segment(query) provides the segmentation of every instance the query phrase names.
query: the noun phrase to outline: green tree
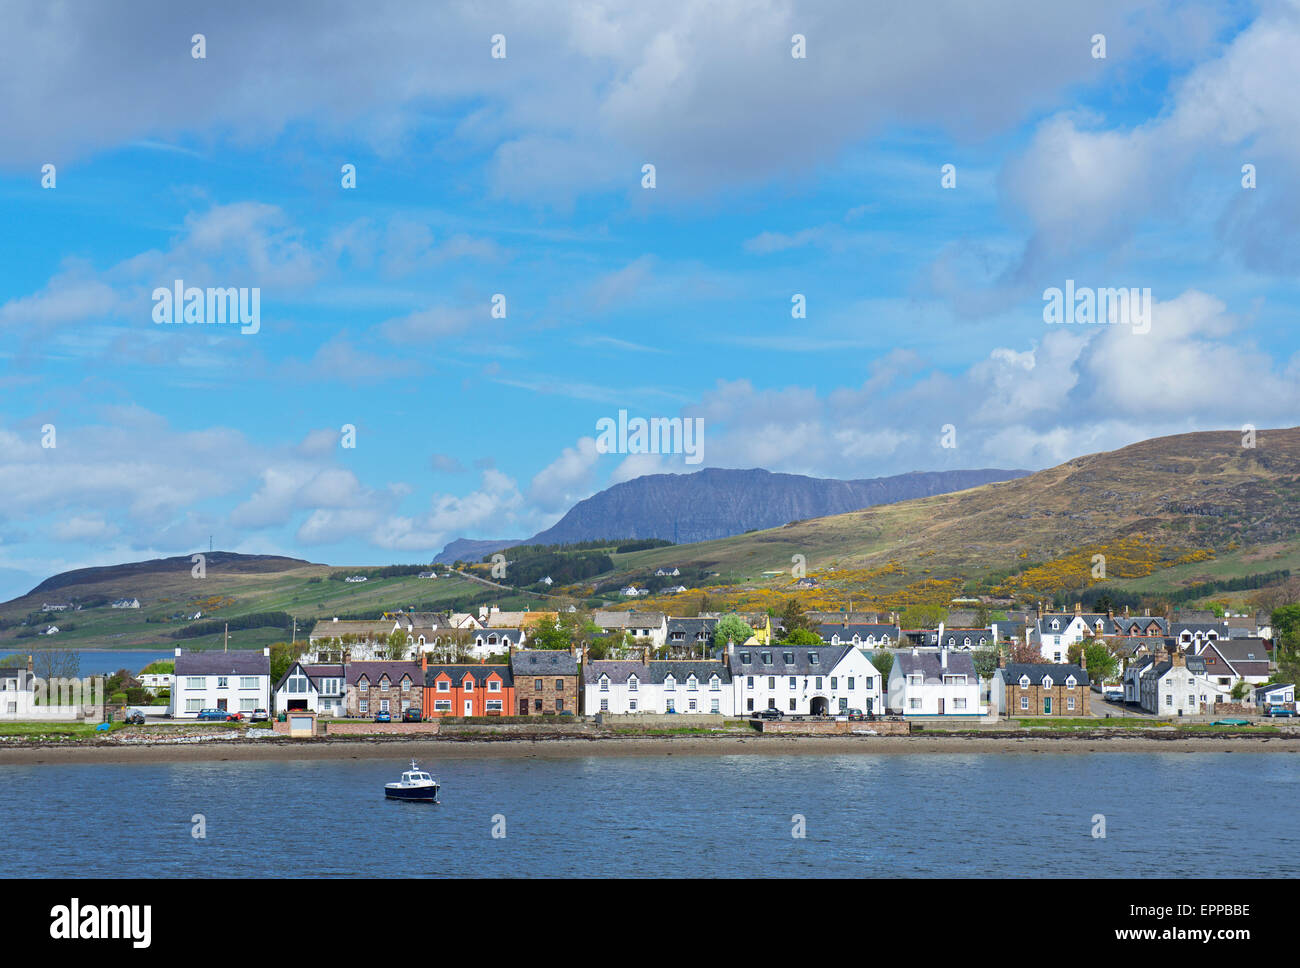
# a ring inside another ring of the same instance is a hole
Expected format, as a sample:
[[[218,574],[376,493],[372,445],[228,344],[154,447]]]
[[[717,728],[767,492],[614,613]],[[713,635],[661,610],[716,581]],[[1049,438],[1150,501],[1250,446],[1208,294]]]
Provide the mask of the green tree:
[[[977,674],[983,679],[991,678],[997,668],[997,662],[998,654],[995,648],[983,648],[975,650],[972,654],[972,660]]]
[[[819,635],[805,628],[798,628],[791,632],[787,631],[783,639],[783,644],[798,646],[814,646],[823,644]]]
[[[902,627],[915,629],[920,628],[935,627],[947,617],[948,611],[944,606],[932,604],[916,604],[906,608],[900,617],[900,623]]]
[[[1119,660],[1110,650],[1104,642],[1096,639],[1088,639],[1069,647],[1067,654],[1068,661],[1075,664],[1080,663],[1081,659],[1086,658],[1086,670],[1091,680],[1101,682],[1111,681],[1119,674]]]
[[[529,644],[531,648],[542,650],[568,650],[573,644],[573,628],[564,624],[553,618],[538,619],[531,627]]]
[[[1300,647],[1300,604],[1292,604],[1282,606],[1273,610],[1270,621],[1273,629],[1275,643],[1280,645],[1286,651],[1295,655]]]
[[[780,621],[787,637],[798,630],[813,631],[812,626],[805,614],[797,598],[788,599],[782,612]]]
[[[738,645],[746,641],[754,634],[754,629],[735,613],[730,613],[720,619],[715,627],[713,640],[715,647],[724,648],[729,640]]]
[[[390,633],[386,640],[388,657],[393,660],[402,660],[406,658],[409,646],[408,633],[403,629],[397,629]]]
[[[869,657],[872,664],[880,673],[883,680],[887,681],[893,665],[894,657],[893,653],[885,650],[882,650],[871,653]]]
[[[1249,687],[1244,680],[1240,680],[1232,687],[1231,696],[1233,700],[1238,701],[1244,698],[1248,691]]]
[[[307,651],[308,642],[291,643],[285,642],[278,642],[270,645],[270,679],[273,687],[282,678],[295,661]]]

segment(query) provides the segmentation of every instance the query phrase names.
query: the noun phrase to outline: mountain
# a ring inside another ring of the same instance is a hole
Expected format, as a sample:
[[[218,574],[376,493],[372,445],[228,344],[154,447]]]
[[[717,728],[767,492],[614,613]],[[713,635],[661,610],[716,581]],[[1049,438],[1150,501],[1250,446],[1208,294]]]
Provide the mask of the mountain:
[[[705,469],[694,473],[646,475],[611,487],[576,504],[557,524],[533,537],[528,543],[555,544],[607,538],[661,538],[684,544],[723,538],[752,530],[777,527],[793,521],[838,514],[877,505],[955,491],[1019,477],[1029,472],[987,469],[913,473],[866,480],[822,479],[760,470]]]
[[[851,588],[856,580],[864,592],[893,591],[902,602],[977,590],[1005,594],[1061,594],[1105,582],[1136,592],[1173,591],[1192,583],[1262,576],[1285,568],[1300,571],[1300,428],[1258,431],[1254,447],[1243,447],[1241,432],[1202,432],[1151,439],[1121,449],[1079,457],[1052,468],[1006,482],[790,524],[779,528],[676,548],[661,548],[624,556],[619,570],[643,572],[662,565],[707,569],[739,582],[758,579],[764,570],[790,570],[792,555],[804,555],[809,573],[820,572],[827,587]]]
[[[434,559],[434,563],[451,564],[457,561],[470,562],[480,562],[484,557],[499,551],[525,543],[525,539],[486,539],[480,540],[459,538],[448,543]]]

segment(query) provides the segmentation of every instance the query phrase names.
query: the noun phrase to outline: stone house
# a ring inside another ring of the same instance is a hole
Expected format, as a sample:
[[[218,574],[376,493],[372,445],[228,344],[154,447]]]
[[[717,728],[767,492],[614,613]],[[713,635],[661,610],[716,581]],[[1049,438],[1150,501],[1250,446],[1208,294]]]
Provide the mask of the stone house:
[[[579,664],[573,647],[568,650],[511,650],[509,663],[514,682],[518,716],[556,715],[566,713],[579,714],[581,702]]]

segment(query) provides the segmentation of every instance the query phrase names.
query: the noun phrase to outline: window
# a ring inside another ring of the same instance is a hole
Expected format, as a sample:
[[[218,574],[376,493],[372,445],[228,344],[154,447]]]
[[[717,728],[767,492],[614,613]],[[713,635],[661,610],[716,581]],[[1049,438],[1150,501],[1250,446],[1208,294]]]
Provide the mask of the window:
[[[1059,630],[1060,626],[1059,621],[1054,619],[1051,624],[1051,628],[1055,631],[1055,630]]]
[[[544,689],[544,684],[542,679],[536,679],[534,686],[535,690],[540,691]]]
[[[629,692],[637,692],[639,683],[637,677],[633,675],[629,678],[627,686]]]
[[[387,691],[390,687],[391,683],[387,675],[384,673],[378,683],[378,688],[382,691]]]
[[[1045,675],[1042,680],[1041,684],[1044,689],[1049,689],[1053,688],[1054,683],[1050,675]]]
[[[1020,699],[1020,707],[1022,711],[1027,711],[1029,708],[1029,700],[1028,696],[1022,695]]]
[[[913,710],[917,710],[921,709],[921,700],[918,698],[913,698],[909,700],[909,708]]]
[[[768,677],[768,684],[767,686],[769,690],[775,689],[775,677]]]
[[[490,712],[495,711],[500,713],[503,709],[503,701],[498,699],[499,700],[488,700],[486,704],[486,710]]]
[[[667,692],[671,692],[675,691],[675,679],[670,675],[664,680],[664,690]]]
[[[563,692],[565,687],[564,679],[558,677],[555,681],[555,690],[558,692]]]
[[[438,692],[450,692],[450,681],[446,679],[438,679],[436,687]]]
[[[1067,698],[1067,710],[1072,711],[1075,709],[1075,697],[1071,696]]]
[[[408,676],[404,676],[401,683],[401,690],[404,692],[409,692],[411,685],[411,681]],[[466,688],[472,688],[472,683]]]
[[[1072,690],[1076,688],[1077,682],[1076,678],[1071,675],[1067,679],[1065,684],[1068,689]]]
[[[795,698],[789,698],[789,710],[792,712],[796,711],[797,706]]]
[[[608,698],[600,698],[600,710],[603,712],[608,712],[609,708],[609,702]]]
[[[819,665],[819,654],[815,652],[809,652],[808,655],[808,660],[810,665]]]
[[[710,713],[717,714],[720,712],[720,703],[718,699],[715,698],[710,700]]]
[[[752,676],[747,676],[747,688],[751,689],[755,688],[755,678]]]
[[[471,693],[474,691],[474,680],[472,674],[471,675],[467,675],[463,681],[463,691]]]
[[[359,711],[362,716],[368,715],[369,707],[367,700],[361,700],[359,703]]]
[[[697,711],[697,699],[692,698],[688,700],[688,711],[693,712]]]
[[[539,698],[535,698],[533,707],[535,712],[536,711],[540,712],[543,707],[542,700]]]
[[[788,689],[793,690],[797,688],[797,677],[791,675],[788,679]]]
[[[1173,702],[1173,698],[1172,694],[1166,694],[1166,706],[1172,706]]]
[[[366,677],[362,676],[358,682],[358,690],[364,693],[369,691],[369,683]]]
[[[1028,689],[1030,686],[1030,681],[1028,675],[1022,675],[1019,681],[1019,685],[1021,689]]]
[[[451,708],[451,700],[434,700],[434,710],[437,712],[450,712]]]
[[[497,693],[501,691],[501,681],[493,679],[487,683],[487,690],[491,693]]]
[[[923,685],[923,676],[920,674],[912,674],[907,677],[909,686],[919,686]]]
[[[967,677],[963,674],[954,674],[952,675],[945,675],[942,682],[946,685],[964,686],[967,682]]]
[[[629,710],[635,712],[638,708],[638,704],[636,699],[629,699],[628,704]]]
[[[747,699],[747,711],[753,711],[754,707],[754,701],[752,697]]]
[[[739,652],[739,661],[744,664],[748,664],[750,661],[750,652]]]
[[[186,712],[198,713],[203,707],[201,699],[186,699]]]
[[[958,697],[952,699],[952,708],[960,710],[965,710],[967,707],[967,699]]]
[[[772,660],[770,652],[762,652],[761,657],[763,664],[771,664]]]
[[[698,691],[698,682],[695,676],[692,674],[687,681],[687,690],[691,692]]]
[[[389,712],[390,710],[389,700],[385,699],[380,701],[380,712]]]
[[[675,699],[666,699],[666,712],[675,712]]]
[[[710,692],[716,692],[720,691],[720,679],[715,675],[710,678]]]
[[[609,681],[607,676],[602,675],[599,686],[599,691],[606,694],[609,690]],[[630,682],[629,687],[630,689]]]
[[[855,688],[855,677],[848,677],[847,683],[847,687],[849,691],[853,691]],[[866,688],[870,689],[870,685],[868,681]]]
[[[833,691],[837,690],[838,686],[838,677],[830,677],[830,689]]]
[[[186,677],[185,684],[185,688],[189,690],[202,690],[206,689],[206,677]]]
[[[788,652],[783,652],[783,661],[787,664],[792,664],[794,660],[793,652],[786,651]]]

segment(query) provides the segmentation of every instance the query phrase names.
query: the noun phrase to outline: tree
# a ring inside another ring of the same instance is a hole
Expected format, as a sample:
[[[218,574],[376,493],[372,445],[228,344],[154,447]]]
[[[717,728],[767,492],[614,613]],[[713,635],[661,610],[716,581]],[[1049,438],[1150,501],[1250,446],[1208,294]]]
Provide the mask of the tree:
[[[983,679],[991,678],[997,668],[998,652],[993,648],[976,649],[972,654],[972,660],[978,676]]]
[[[947,617],[947,610],[943,605],[925,604],[909,605],[900,616],[900,624],[906,628],[918,628],[935,627]]]
[[[387,650],[389,659],[396,660],[402,660],[406,658],[409,645],[408,633],[403,629],[396,629],[387,636]]]
[[[787,601],[780,620],[787,637],[798,630],[813,631],[811,624],[805,615],[797,598],[792,597]]]
[[[980,604],[975,611],[975,619],[974,623],[976,627],[984,628],[990,626],[990,611],[986,605]]]
[[[881,674],[882,680],[887,681],[893,665],[894,656],[891,651],[881,650],[871,653],[870,658],[871,663]]]
[[[547,617],[538,620],[531,626],[530,637],[530,645],[533,649],[554,651],[567,650],[573,645],[573,630],[554,618]]]
[[[270,644],[270,677],[272,685],[278,682],[298,658],[306,652],[308,647],[308,642],[288,643],[287,641]]]
[[[733,642],[738,645],[744,643],[754,634],[754,630],[738,615],[734,613],[730,613],[719,620],[714,630],[713,642],[716,648],[725,648],[729,641]]]
[[[788,630],[783,640],[783,644],[798,646],[815,646],[823,644],[820,636],[813,632],[803,628],[797,628],[791,634]]]
[[[1233,700],[1238,701],[1244,698],[1249,688],[1247,684],[1244,680],[1238,680],[1231,689],[1231,696]]]
[[[1270,620],[1274,635],[1274,642],[1294,655],[1300,647],[1300,604],[1283,605],[1273,610]]]
[[[1086,670],[1091,680],[1102,682],[1112,681],[1119,672],[1119,661],[1104,642],[1096,639],[1088,639],[1069,647],[1067,654],[1068,661],[1075,664],[1086,658]]]
[[[1010,647],[1009,658],[1011,662],[1022,664],[1041,664],[1047,661],[1038,647],[1023,643],[1015,643]]]
[[[74,650],[64,649],[49,649],[33,652],[33,675],[48,681],[58,678],[78,678],[80,669],[80,654]]]

